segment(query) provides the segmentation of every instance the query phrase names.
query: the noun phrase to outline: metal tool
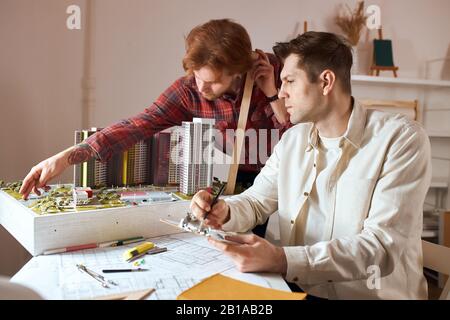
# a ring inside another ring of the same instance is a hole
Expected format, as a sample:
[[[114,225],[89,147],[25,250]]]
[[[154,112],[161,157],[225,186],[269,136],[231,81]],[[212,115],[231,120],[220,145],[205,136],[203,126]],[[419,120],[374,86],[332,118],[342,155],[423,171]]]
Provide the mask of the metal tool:
[[[152,249],[146,252],[146,254],[150,255],[165,252],[167,251],[167,247],[157,247],[157,246]]]
[[[182,219],[178,225],[178,227],[190,232],[202,235],[206,235],[208,232],[209,227],[204,227],[201,222],[200,220],[199,220],[189,212],[186,212],[186,217]]]
[[[222,241],[227,241],[224,237],[229,236],[237,235],[237,232],[228,232],[221,230],[214,229],[210,227],[206,227],[202,226],[200,221],[192,217],[188,211],[185,218],[181,219],[178,225],[174,222],[166,220],[161,220],[161,221],[177,227],[186,231],[191,232],[195,234],[202,235],[207,237],[211,237],[214,239]]]
[[[105,288],[109,288],[109,284],[111,285],[115,285],[117,286],[118,284],[111,280],[106,279],[105,277],[87,268],[87,267],[82,264],[78,264],[76,265],[78,269],[79,270],[89,275],[97,281],[101,283],[101,285]]]

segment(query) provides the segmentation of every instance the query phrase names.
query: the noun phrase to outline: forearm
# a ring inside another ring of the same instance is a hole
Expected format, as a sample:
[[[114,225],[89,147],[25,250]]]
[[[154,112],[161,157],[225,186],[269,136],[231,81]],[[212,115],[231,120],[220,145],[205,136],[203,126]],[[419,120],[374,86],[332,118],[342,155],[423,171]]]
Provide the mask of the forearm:
[[[408,239],[398,234],[388,234],[378,229],[377,234],[373,230],[365,230],[361,234],[350,237],[344,237],[330,241],[322,241],[310,246],[290,246],[284,247],[287,260],[287,269],[286,280],[292,282],[297,282],[310,285],[315,285],[330,281],[336,282],[362,280],[366,279],[370,276],[369,267],[374,266],[379,268],[380,276],[383,277],[389,275],[393,270],[397,260],[401,253],[402,247],[405,247]]]
[[[104,162],[111,158],[113,155],[127,150],[140,141],[155,133],[148,121],[139,121],[138,119],[139,115],[133,118],[122,120],[99,131],[90,136],[82,142],[82,147],[74,156],[80,157],[84,160],[87,156],[91,157],[95,156],[100,161]]]
[[[279,168],[279,150],[283,148],[283,142],[281,141],[276,145],[272,154],[261,171],[255,179],[254,184],[248,189],[242,193],[225,200],[230,208],[230,219],[223,227],[224,230],[231,231],[247,231],[251,229],[256,225],[264,223],[270,215],[278,209],[278,190],[277,183]]]
[[[222,227],[224,231],[245,232],[251,230],[254,226],[258,224],[258,218],[253,206],[251,205],[251,201],[247,197],[241,194],[225,200],[229,208],[229,213],[227,219]]]
[[[65,150],[65,156],[69,165],[75,165],[89,160],[95,156],[95,154],[91,147],[89,145],[84,143],[79,143],[81,144],[76,145]]]
[[[93,152],[92,156],[103,162],[107,160],[113,155],[127,150],[138,142],[149,138],[156,133],[173,126],[181,125],[182,121],[187,121],[191,118],[184,111],[186,110],[181,105],[181,101],[178,105],[173,102],[170,103],[162,101],[161,104],[154,104],[137,115],[128,119],[122,120],[97,132],[86,139],[84,142],[90,146]],[[176,96],[177,94],[170,91],[162,95]]]
[[[255,180],[254,185],[242,193],[234,196],[225,200],[230,208],[229,220],[223,225],[224,230],[230,231],[245,232],[253,228],[257,225],[263,224],[267,220],[270,215],[278,209],[278,204],[276,184],[274,180],[276,176],[275,170],[271,165],[273,161],[272,157],[272,161],[268,161],[262,171]]]
[[[53,158],[60,159],[64,161],[59,163],[63,164],[65,168],[71,165],[74,165],[85,162],[89,160],[95,156],[95,152],[88,144],[84,143],[79,144],[75,145],[68,148],[55,155]]]

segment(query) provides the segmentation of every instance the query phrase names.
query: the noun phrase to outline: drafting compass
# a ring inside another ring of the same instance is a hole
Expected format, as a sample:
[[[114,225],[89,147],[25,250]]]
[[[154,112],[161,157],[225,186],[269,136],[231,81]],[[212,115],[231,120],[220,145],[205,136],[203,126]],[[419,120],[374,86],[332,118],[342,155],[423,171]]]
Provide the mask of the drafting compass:
[[[181,219],[179,223],[175,221],[168,220],[164,219],[160,219],[160,221],[183,230],[189,232],[200,235],[208,237],[212,237],[213,239],[223,241],[227,241],[224,237],[238,234],[234,232],[228,232],[211,228],[203,225],[200,220],[193,216],[191,213],[187,212],[185,217]]]
[[[87,267],[82,264],[78,264],[76,265],[78,269],[78,270],[84,272],[93,278],[97,281],[101,283],[101,285],[105,288],[109,288],[109,285],[113,285],[117,286],[118,284],[111,280],[106,279],[105,277],[97,273],[92,270],[88,269]]]

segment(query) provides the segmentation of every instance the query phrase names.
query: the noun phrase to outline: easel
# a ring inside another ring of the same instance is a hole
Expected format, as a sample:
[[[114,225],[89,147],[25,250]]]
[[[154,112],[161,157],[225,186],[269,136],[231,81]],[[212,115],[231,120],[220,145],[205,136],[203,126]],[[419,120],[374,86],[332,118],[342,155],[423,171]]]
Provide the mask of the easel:
[[[224,194],[229,195],[234,194],[239,164],[244,141],[245,135],[245,130],[247,122],[248,115],[254,80],[249,72],[247,72],[243,96],[240,109],[238,124],[236,132],[236,138],[233,149],[232,162],[230,166],[229,173],[227,181],[227,185]]]
[[[376,76],[379,76],[381,70],[382,71],[393,71],[395,79],[397,76],[398,67],[394,66],[380,66],[373,64],[376,62],[373,60],[372,65],[370,69],[370,74],[372,77],[375,70],[376,72]],[[378,32],[379,40],[383,40],[382,30],[381,26],[379,30],[378,28]],[[375,57],[372,58],[374,59]]]

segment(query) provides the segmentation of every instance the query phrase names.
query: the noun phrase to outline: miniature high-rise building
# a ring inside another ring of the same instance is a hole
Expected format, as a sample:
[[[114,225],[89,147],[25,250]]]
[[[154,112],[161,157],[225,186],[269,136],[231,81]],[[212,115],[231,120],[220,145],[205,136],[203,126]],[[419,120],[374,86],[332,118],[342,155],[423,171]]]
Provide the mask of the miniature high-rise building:
[[[106,186],[108,178],[107,173],[107,164],[94,159],[90,159],[90,160],[83,163],[78,164],[74,166],[74,187],[89,187]],[[92,128],[89,130],[85,130],[75,131],[75,144],[78,144],[101,129],[96,128]]]
[[[174,127],[170,135],[170,146],[169,163],[168,184],[179,184],[180,182],[181,169],[182,153],[182,138],[183,132],[182,127]]]
[[[153,135],[152,146],[152,182],[153,184],[159,186],[164,186],[168,184],[169,170],[170,139],[170,132],[160,132]]]
[[[91,159],[83,163],[76,165],[74,171],[74,187],[91,187],[93,188],[101,186],[129,186],[141,184],[151,184],[150,164],[151,138],[137,143],[128,150],[114,155],[106,162],[101,162],[95,159]],[[75,144],[79,144],[88,137],[101,129],[93,128],[90,130],[75,131]]]
[[[212,186],[213,174],[214,137],[214,130],[215,119],[209,119],[194,118],[192,122],[182,122],[183,134],[182,142],[183,148],[180,185],[180,192],[189,195],[195,194],[198,190]]]
[[[150,139],[146,140],[142,140],[138,142],[124,153],[123,170],[123,184],[129,186],[149,183],[148,179],[148,175],[150,159],[149,149],[150,145]]]

